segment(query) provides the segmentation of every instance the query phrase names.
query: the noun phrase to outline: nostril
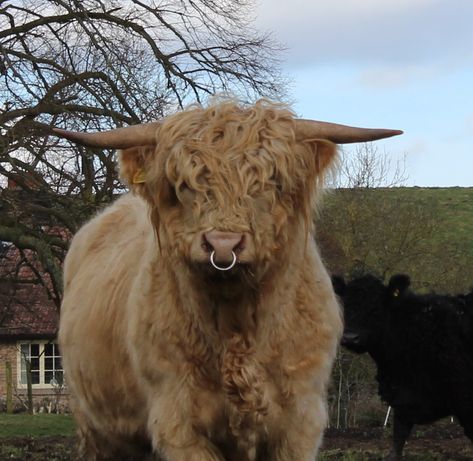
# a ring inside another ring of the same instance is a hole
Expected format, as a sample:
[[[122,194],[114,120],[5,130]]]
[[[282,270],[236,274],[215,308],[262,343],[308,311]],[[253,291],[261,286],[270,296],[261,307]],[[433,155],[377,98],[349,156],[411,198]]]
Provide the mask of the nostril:
[[[350,331],[346,331],[343,335],[341,341],[342,345],[357,345],[360,341],[360,339],[359,334]]]
[[[205,233],[202,237],[202,241],[201,246],[204,251],[208,253],[210,253],[215,250],[214,249],[212,245],[210,244],[206,238]]]
[[[244,234],[241,238],[241,239],[233,249],[233,251],[237,252],[238,253],[244,250],[245,248],[245,238]]]

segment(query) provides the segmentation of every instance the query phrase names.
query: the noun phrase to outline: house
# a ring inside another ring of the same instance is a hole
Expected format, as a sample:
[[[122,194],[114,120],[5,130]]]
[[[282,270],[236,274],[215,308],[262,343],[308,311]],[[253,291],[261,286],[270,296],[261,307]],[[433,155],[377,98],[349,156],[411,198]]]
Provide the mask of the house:
[[[12,382],[14,408],[27,408],[27,373],[26,368],[27,360],[31,361],[31,376],[34,410],[58,411],[68,407],[67,389],[65,387],[60,353],[56,343],[56,337],[59,314],[58,308],[48,296],[47,291],[38,281],[38,274],[34,262],[34,254],[20,251],[15,247],[0,241],[0,405],[3,406],[7,395],[7,362],[12,369]]]

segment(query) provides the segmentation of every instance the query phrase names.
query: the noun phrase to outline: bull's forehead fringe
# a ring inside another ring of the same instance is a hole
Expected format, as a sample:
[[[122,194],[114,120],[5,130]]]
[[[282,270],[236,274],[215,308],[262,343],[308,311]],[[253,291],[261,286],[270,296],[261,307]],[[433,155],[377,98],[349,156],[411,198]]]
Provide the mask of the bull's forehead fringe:
[[[253,224],[259,215],[278,216],[275,233],[283,238],[288,229],[288,222],[297,214],[305,221],[307,231],[312,228],[312,220],[323,172],[317,157],[318,153],[314,146],[297,140],[295,134],[295,116],[286,106],[262,100],[250,107],[243,107],[233,101],[220,103],[206,108],[194,107],[171,116],[164,121],[159,130],[155,152],[145,164],[148,196],[156,206],[156,226],[159,221],[157,217],[168,202],[167,184],[174,188],[178,198],[189,211],[191,202],[194,219],[203,227],[230,228],[257,228]],[[193,195],[185,194],[188,187]]]
[[[196,107],[174,114],[165,120],[160,131],[158,148],[185,147],[189,153],[200,152],[207,157],[215,157],[231,159],[240,159],[242,154],[255,153],[250,151],[265,141],[276,140],[291,142],[295,141],[294,127],[295,128],[294,115],[286,106],[260,99],[254,106],[243,107],[232,101],[218,103],[207,108]]]
[[[295,115],[284,105],[262,100],[250,107],[243,107],[232,101],[222,102],[207,108],[195,107],[171,116],[164,122],[159,134],[157,150],[164,163],[164,170],[168,180],[174,184],[184,183],[196,190],[212,189],[221,185],[232,195],[252,195],[267,184],[273,182],[287,190],[295,190],[302,179],[306,178],[308,167],[307,151],[295,141]]]

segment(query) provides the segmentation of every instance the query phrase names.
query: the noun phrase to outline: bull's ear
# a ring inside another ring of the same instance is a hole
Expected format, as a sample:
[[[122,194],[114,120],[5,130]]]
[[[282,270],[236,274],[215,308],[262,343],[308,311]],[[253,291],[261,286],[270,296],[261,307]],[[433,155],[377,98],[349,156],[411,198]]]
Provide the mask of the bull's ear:
[[[341,276],[336,275],[332,275],[331,279],[334,290],[337,295],[341,296],[345,293],[346,287],[346,283],[343,277]]]
[[[147,165],[154,152],[154,146],[141,146],[124,149],[119,154],[119,170],[121,179],[133,190],[135,190],[146,182]]]
[[[389,282],[388,287],[389,293],[394,297],[400,296],[406,292],[410,285],[410,276],[403,274],[398,274],[393,276],[392,276]]]
[[[322,139],[311,139],[303,141],[312,151],[315,156],[316,164],[316,173],[319,175],[323,173],[329,167],[333,164],[336,158],[337,150],[337,145],[328,140]]]

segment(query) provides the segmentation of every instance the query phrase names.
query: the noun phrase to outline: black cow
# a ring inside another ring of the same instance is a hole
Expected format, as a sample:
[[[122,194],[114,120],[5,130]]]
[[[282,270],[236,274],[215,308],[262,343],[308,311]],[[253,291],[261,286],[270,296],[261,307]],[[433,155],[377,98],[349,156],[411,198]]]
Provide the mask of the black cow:
[[[343,302],[345,314],[345,329],[341,344],[357,353],[368,352],[376,363],[379,395],[394,409],[393,449],[386,459],[396,461],[401,460],[403,447],[415,424],[427,424],[450,415],[455,416],[464,429],[465,434],[473,441],[473,292],[467,295],[453,296],[431,294],[417,295],[409,291],[410,279],[405,275],[393,275],[387,287],[375,276],[367,275],[345,284],[343,279],[334,276],[333,281],[335,290]]]

